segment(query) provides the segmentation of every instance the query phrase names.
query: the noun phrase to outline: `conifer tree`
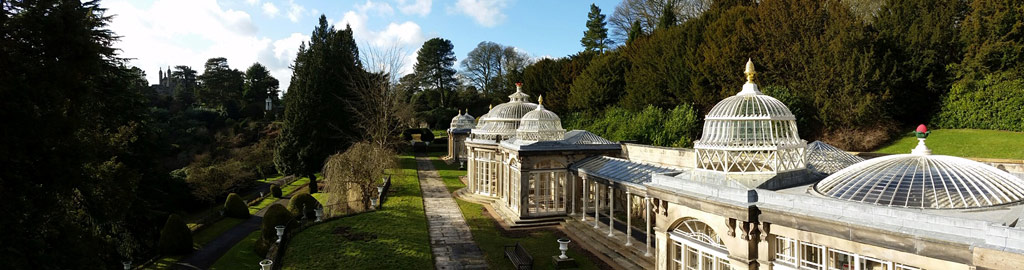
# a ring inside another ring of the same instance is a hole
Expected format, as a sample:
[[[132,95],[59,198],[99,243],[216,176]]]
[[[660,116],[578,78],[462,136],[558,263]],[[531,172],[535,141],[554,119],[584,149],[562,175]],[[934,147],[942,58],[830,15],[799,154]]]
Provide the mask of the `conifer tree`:
[[[354,81],[361,76],[365,76],[358,59],[358,49],[355,45],[350,27],[340,31],[334,29],[327,21],[326,17],[322,15],[317,26],[313,32],[308,47],[301,47],[295,61],[292,80],[285,101],[284,125],[275,157],[275,163],[280,171],[286,174],[302,175],[309,178],[310,193],[318,192],[315,173],[319,172],[328,156],[347,148],[356,134],[352,110],[354,98]]]
[[[453,51],[454,47],[449,39],[438,38],[434,38],[425,42],[418,52],[417,61],[414,67],[415,73],[419,79],[420,89],[426,92],[430,92],[436,95],[438,101],[431,107],[436,108],[448,108],[453,105],[452,103],[457,82],[455,78],[456,71],[454,65],[456,58]]]
[[[631,26],[626,43],[626,44],[630,44],[631,43],[638,38],[639,38],[639,36],[643,34],[642,31],[643,31],[639,20],[635,20],[631,25]]]
[[[677,24],[678,22],[677,16],[674,10],[672,5],[670,3],[666,3],[662,10],[662,12],[658,22],[657,29],[664,29],[668,28]]]
[[[581,40],[581,43],[585,50],[602,52],[609,47],[610,41],[608,38],[608,29],[606,28],[605,15],[601,13],[601,9],[592,3],[586,24],[587,28]]]

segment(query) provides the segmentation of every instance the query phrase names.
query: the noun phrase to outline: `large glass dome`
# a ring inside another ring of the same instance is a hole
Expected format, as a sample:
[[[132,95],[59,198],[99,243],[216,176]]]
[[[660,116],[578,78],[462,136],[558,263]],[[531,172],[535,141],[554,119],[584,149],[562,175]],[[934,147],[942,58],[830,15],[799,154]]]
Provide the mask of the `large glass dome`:
[[[527,113],[537,108],[537,104],[529,102],[529,96],[521,91],[521,83],[517,83],[517,91],[509,96],[510,102],[500,104],[494,107],[483,117],[479,121],[476,128],[472,129],[470,137],[474,139],[495,140],[503,140],[515,136],[520,123],[521,118]]]
[[[813,188],[821,194],[838,199],[889,206],[932,209],[952,209],[985,207],[1018,202],[1024,199],[1024,181],[1008,173],[988,165],[958,157],[939,155],[929,155],[930,151],[918,151],[913,154],[903,154],[880,157],[858,163],[839,171],[816,184]]]
[[[697,154],[696,167],[700,169],[721,171],[729,173],[765,172],[769,173],[791,171],[805,168],[804,153],[807,142],[799,138],[794,116],[785,104],[774,98],[763,94],[753,81],[756,74],[752,61],[748,60],[745,73],[748,79],[740,92],[719,102],[706,116],[701,139],[693,143]]]
[[[463,114],[461,113],[452,118],[450,125],[450,129],[470,129],[474,128],[476,124],[475,122],[475,118],[467,113]]]
[[[516,138],[520,140],[529,141],[543,141],[560,140],[564,138],[565,132],[561,124],[560,119],[554,112],[545,109],[543,105],[543,100],[541,96],[539,99],[540,104],[533,110],[527,113],[522,117],[517,132]]]

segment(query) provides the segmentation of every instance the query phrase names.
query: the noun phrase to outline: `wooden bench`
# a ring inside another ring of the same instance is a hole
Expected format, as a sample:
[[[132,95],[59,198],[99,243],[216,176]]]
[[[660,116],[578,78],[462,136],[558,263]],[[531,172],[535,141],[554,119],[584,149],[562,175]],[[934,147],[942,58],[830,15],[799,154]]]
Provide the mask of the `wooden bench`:
[[[533,263],[533,259],[531,255],[520,245],[517,241],[516,244],[511,246],[505,246],[504,249],[506,257],[512,262],[516,269],[525,270],[532,269]]]

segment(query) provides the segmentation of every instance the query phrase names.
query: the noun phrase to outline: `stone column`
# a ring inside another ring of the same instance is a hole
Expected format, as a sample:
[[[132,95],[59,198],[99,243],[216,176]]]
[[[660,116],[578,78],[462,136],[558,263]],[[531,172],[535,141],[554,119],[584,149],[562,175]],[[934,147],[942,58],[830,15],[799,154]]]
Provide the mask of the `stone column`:
[[[599,215],[601,202],[600,198],[601,192],[601,185],[595,181],[594,183],[595,193],[595,202],[594,225],[594,229],[598,229],[599,227]]]
[[[572,216],[576,214],[575,204],[576,198],[576,185],[575,178],[574,174],[571,173],[571,171],[567,171],[566,180],[571,182],[571,195],[570,206],[571,210],[570,216]]]
[[[586,220],[586,212],[588,201],[588,186],[587,184],[588,180],[584,170],[578,170],[581,177],[582,187],[582,204],[581,215],[580,221],[585,222]]]
[[[646,250],[644,256],[649,258],[651,255],[651,238],[652,240],[651,231],[651,221],[650,217],[651,209],[651,200],[648,194],[644,199],[645,201],[645,215],[646,227],[645,225],[646,233]]]
[[[626,216],[627,221],[626,232],[626,237],[625,246],[632,246],[631,237],[631,210],[632,206],[631,201],[632,194],[630,193],[628,189],[624,189],[625,193],[627,199],[626,202],[627,215]]]
[[[607,197],[609,201],[609,230],[608,235],[609,237],[613,237],[614,228],[613,223],[614,225],[614,192],[613,185],[609,184]]]

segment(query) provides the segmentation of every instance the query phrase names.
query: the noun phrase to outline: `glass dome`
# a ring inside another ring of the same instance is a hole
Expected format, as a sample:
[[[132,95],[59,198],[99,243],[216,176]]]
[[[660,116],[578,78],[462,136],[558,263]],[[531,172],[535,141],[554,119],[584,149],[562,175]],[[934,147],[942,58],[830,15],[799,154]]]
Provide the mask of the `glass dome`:
[[[857,163],[864,161],[864,159],[837,148],[821,141],[815,141],[807,145],[807,167],[811,170],[827,174],[831,174]]]
[[[474,128],[476,124],[475,120],[472,116],[467,113],[463,114],[461,113],[452,118],[450,126],[450,129],[470,129]]]
[[[820,194],[839,199],[888,206],[931,209],[955,209],[985,207],[1017,202],[1024,200],[1024,181],[1008,173],[988,165],[958,157],[939,155],[931,155],[926,151],[915,151],[911,154],[898,154],[871,159],[851,166],[839,171],[816,184],[813,188]],[[922,138],[919,147],[923,146]]]
[[[756,74],[752,61],[748,60],[745,73],[748,79],[740,92],[719,102],[711,110],[706,116],[701,139],[693,143],[697,156],[696,167],[700,169],[722,171],[729,173],[736,172],[782,172],[802,169],[806,167],[804,153],[806,142],[799,137],[794,116],[785,104],[774,98],[763,94],[753,81]]]
[[[515,136],[522,117],[529,112],[537,108],[537,104],[528,101],[529,96],[521,91],[521,83],[517,83],[517,91],[509,96],[510,102],[500,104],[494,107],[484,116],[482,116],[475,128],[471,130],[470,137],[474,139],[495,140],[503,140]]]
[[[522,118],[516,133],[516,138],[525,141],[543,141],[560,140],[564,138],[565,132],[561,124],[560,119],[555,113],[545,109],[542,104],[543,100],[541,96],[539,99],[540,104],[533,110],[525,114]]]

